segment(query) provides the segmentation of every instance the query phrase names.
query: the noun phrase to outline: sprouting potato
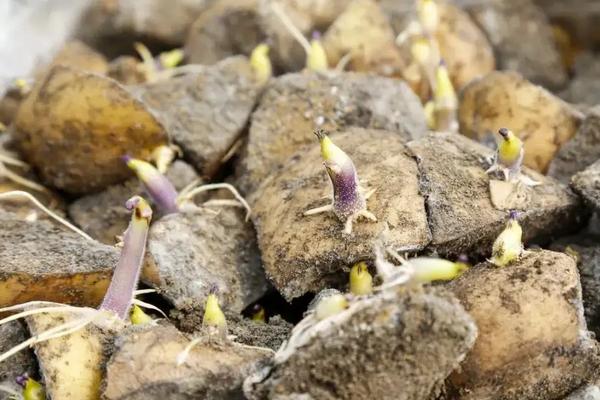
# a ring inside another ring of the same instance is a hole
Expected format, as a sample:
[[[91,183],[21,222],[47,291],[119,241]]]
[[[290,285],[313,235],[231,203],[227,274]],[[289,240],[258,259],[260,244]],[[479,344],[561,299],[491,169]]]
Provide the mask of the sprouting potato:
[[[46,389],[53,399],[62,400],[94,400],[100,398],[100,389],[103,373],[103,365],[105,361],[105,351],[104,347],[110,336],[95,325],[89,325],[84,328],[69,335],[55,338],[35,345],[34,349],[40,363],[40,367],[45,379]],[[53,314],[49,313],[33,315],[27,318],[28,325],[33,336],[34,335],[70,321],[75,321],[80,317],[67,312]]]
[[[494,72],[481,79],[474,81],[463,90],[459,107],[459,120],[461,133],[474,139],[482,141],[490,140],[500,127],[508,127],[523,141],[525,150],[524,161],[525,165],[540,172],[545,173],[551,161],[561,145],[571,138],[576,132],[583,117],[581,113],[543,88],[531,83],[515,72]]]
[[[385,15],[377,3],[372,0],[355,0],[347,8],[332,24],[323,37],[323,43],[330,67],[335,66],[345,57],[350,57],[347,69],[364,72],[370,71],[387,76],[399,76],[404,62],[394,41],[394,33]]]
[[[339,16],[352,0],[258,0],[259,23],[272,46],[272,55],[274,63],[286,70],[301,70],[305,64],[305,50],[281,20],[279,16],[273,10],[273,6],[279,6],[295,27],[306,37],[310,37],[312,31],[325,29]]]
[[[20,108],[15,121],[15,141],[27,161],[37,170],[44,181],[57,188],[76,194],[99,190],[109,185],[123,180],[130,175],[120,159],[121,155],[128,154],[142,158],[148,158],[155,147],[167,143],[165,129],[144,106],[114,80],[98,75],[60,65],[52,68],[43,80],[38,82]]]

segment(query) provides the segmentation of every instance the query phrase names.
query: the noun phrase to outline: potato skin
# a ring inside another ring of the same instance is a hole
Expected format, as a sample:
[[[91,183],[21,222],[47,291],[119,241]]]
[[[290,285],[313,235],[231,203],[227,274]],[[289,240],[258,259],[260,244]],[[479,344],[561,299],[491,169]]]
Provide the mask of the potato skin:
[[[544,174],[558,149],[575,134],[583,118],[581,113],[543,88],[531,83],[515,72],[503,72],[497,71],[469,84],[461,94],[459,113],[460,133],[477,140],[491,141],[499,128],[508,127],[523,140],[525,148],[524,165]]]
[[[23,102],[16,117],[14,138],[17,145],[29,163],[35,167],[44,181],[54,187],[75,194],[97,191],[111,184],[118,183],[131,175],[119,157],[128,154],[145,160],[156,146],[166,143],[167,139],[164,128],[147,109],[122,86],[112,79],[57,64],[35,87],[32,92]]]
[[[514,264],[501,268],[486,263],[475,266],[449,286],[475,321],[480,333],[472,350],[461,365],[450,377],[449,381],[458,394],[452,397],[464,400],[486,399],[529,400],[561,398],[592,377],[600,364],[600,350],[587,329],[584,317],[578,271],[575,261],[566,254],[542,250],[531,251]]]
[[[100,398],[100,389],[103,373],[103,366],[105,362],[105,346],[112,334],[105,332],[94,325],[89,325],[74,333],[37,344],[34,347],[44,379],[44,383],[49,398],[57,400],[95,400]],[[34,335],[68,322],[73,321],[81,316],[71,313],[48,313],[33,315],[27,318],[28,327]]]

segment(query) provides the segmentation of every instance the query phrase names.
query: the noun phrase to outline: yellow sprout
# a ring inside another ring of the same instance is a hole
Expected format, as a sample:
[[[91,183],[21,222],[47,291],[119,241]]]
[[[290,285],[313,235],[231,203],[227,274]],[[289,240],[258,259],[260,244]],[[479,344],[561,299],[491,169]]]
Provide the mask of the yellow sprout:
[[[171,69],[177,66],[183,61],[184,57],[184,53],[182,49],[174,49],[169,51],[163,52],[159,54],[159,61],[161,66],[165,69]]]
[[[424,32],[431,34],[435,33],[438,27],[439,23],[439,12],[437,4],[435,0],[417,0],[417,14],[419,22]]]
[[[263,43],[255,47],[251,54],[250,59],[250,64],[258,81],[261,83],[265,83],[271,78],[272,74],[272,67],[271,62],[269,58],[269,46]]]
[[[418,282],[425,283],[442,280],[443,281],[453,280],[459,276],[468,268],[468,264],[461,262],[454,262],[447,260],[438,258],[426,257],[420,257],[407,261],[414,269],[414,274],[413,279]]]
[[[252,321],[259,323],[264,323],[266,320],[266,315],[265,310],[262,306],[258,305],[256,305],[256,306],[253,311],[254,311],[251,317]]]
[[[28,378],[25,384],[23,391],[23,400],[45,400],[46,398],[44,387],[38,382],[32,378]]]
[[[31,90],[31,85],[29,81],[27,79],[23,78],[18,78],[14,82],[21,95],[25,95],[29,93]]]
[[[502,139],[499,140],[498,147],[498,161],[503,165],[507,166],[511,166],[519,161],[522,156],[523,143],[512,131],[504,128],[501,132]]]
[[[225,316],[220,307],[218,299],[215,293],[210,293],[206,299],[204,316],[203,317],[203,325],[215,327],[222,328],[226,327],[226,320]]]
[[[436,109],[448,108],[455,109],[457,108],[458,101],[454,87],[452,83],[445,63],[441,62],[436,69],[435,80],[434,100]]]
[[[334,294],[324,298],[320,300],[315,309],[315,315],[318,320],[322,320],[331,316],[335,315],[348,308],[348,302],[345,296],[341,294]]]
[[[499,267],[502,267],[510,264],[518,259],[521,255],[523,251],[522,236],[522,228],[517,220],[515,212],[512,212],[504,230],[500,234],[493,244],[491,263]]]
[[[421,67],[428,67],[432,58],[432,50],[429,39],[422,35],[413,39],[411,45],[411,54],[413,58]]]
[[[367,295],[372,293],[373,287],[372,282],[373,278],[369,272],[367,266],[365,262],[359,262],[354,265],[351,269],[350,274],[350,292],[355,295]]]
[[[130,320],[132,324],[136,325],[140,325],[152,322],[153,320],[150,316],[143,311],[139,306],[134,304],[131,311],[130,316]]]
[[[312,39],[310,43],[310,50],[307,55],[306,66],[307,69],[313,71],[325,71],[328,69],[328,65],[327,56],[324,47],[319,39]]]
[[[424,104],[424,111],[426,122],[428,126],[428,128],[433,130],[436,129],[435,110],[435,103],[431,100]]]

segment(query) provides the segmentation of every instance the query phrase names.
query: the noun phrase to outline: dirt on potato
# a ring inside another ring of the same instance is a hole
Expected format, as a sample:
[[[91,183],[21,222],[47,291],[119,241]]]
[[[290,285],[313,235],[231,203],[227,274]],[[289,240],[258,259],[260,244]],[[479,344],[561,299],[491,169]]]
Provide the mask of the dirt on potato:
[[[545,174],[550,163],[557,152],[564,143],[574,136],[583,118],[582,114],[573,107],[553,95],[542,87],[534,85],[515,72],[494,72],[469,84],[462,92],[458,114],[461,133],[476,140],[493,143],[492,139],[501,127],[508,127],[523,140],[525,147],[524,165]]]
[[[232,57],[212,66],[207,66],[198,72],[139,87],[135,90],[142,100],[154,113],[167,129],[170,137],[183,151],[185,159],[206,178],[211,178],[220,170],[227,152],[241,136],[260,93],[261,85],[255,78],[250,65],[245,57]]]
[[[271,352],[254,348],[249,348],[230,343],[218,344],[211,344],[208,337],[206,343],[200,343],[191,350],[187,359],[182,365],[177,366],[176,359],[190,341],[169,323],[160,324],[155,326],[144,326],[127,330],[117,338],[113,355],[107,364],[107,369],[102,398],[109,400],[161,400],[166,398],[182,400],[189,399],[243,399],[241,386],[244,378],[269,356]],[[131,371],[135,371],[135,379],[131,379]]]
[[[244,220],[244,212],[232,207],[219,208],[221,209],[208,208],[177,214],[168,215],[155,222],[150,229],[147,250],[150,265],[143,271],[142,280],[160,290],[163,296],[171,302],[180,313],[178,318],[190,327],[189,317],[199,327],[206,297],[213,286],[217,286],[223,309],[238,313],[262,296],[267,291],[267,283],[262,269],[251,223]]]
[[[500,269],[488,263],[477,265],[449,286],[478,325],[479,334],[473,350],[468,354],[460,369],[449,378],[449,383],[457,392],[454,398],[463,399],[480,399],[487,398],[528,400],[560,398],[591,379],[600,365],[600,349],[588,331],[585,323],[579,278],[575,261],[565,254],[546,251],[531,251],[513,264]]]
[[[374,245],[382,241],[398,251],[420,251],[429,243],[430,235],[426,216],[424,199],[419,192],[416,163],[398,135],[381,130],[366,130],[359,128],[349,128],[342,132],[331,135],[331,139],[352,158],[365,191],[375,188],[375,192],[367,202],[367,207],[377,218],[377,222],[359,220],[354,223],[352,235],[344,234],[344,221],[339,221],[332,212],[308,216],[302,215],[307,210],[331,203],[331,185],[320,156],[320,147],[316,139],[290,159],[280,173],[265,181],[250,199],[254,209],[253,220],[256,227],[265,270],[270,280],[282,295],[289,300],[309,292],[315,292],[346,279],[348,270],[354,263],[372,257]]]
[[[34,300],[44,300],[76,305],[98,306],[108,286],[113,269],[118,259],[118,250],[100,243],[87,240],[59,225],[44,218],[33,222],[23,220],[8,212],[0,212],[0,307],[8,306]]]
[[[487,160],[494,152],[458,134],[433,133],[424,138],[409,142],[408,146],[418,160],[420,183],[420,192],[426,200],[426,206],[432,238],[429,248],[443,255],[457,256],[462,253],[466,254],[487,256],[491,250],[492,243],[503,228],[509,210],[499,209],[492,203],[490,192],[490,177],[485,172],[489,165]],[[523,212],[521,222],[524,226],[525,240],[542,237],[551,232],[569,232],[575,230],[582,222],[583,213],[578,198],[564,185],[526,169],[525,173],[530,175],[533,179],[541,182],[540,186],[522,188],[526,195],[517,208]]]
[[[443,380],[463,359],[473,344],[477,335],[477,327],[453,297],[432,290],[428,291],[393,288],[370,297],[355,300],[348,309],[331,318],[329,323],[309,326],[306,330],[306,339],[302,340],[301,346],[283,356],[283,349],[278,352],[269,368],[247,379],[245,384],[246,394],[252,400],[273,398],[290,400],[302,397],[327,400],[332,399],[385,399],[408,400],[433,399],[440,394]]]
[[[288,74],[273,80],[266,89],[256,110],[252,116],[247,147],[238,172],[240,186],[248,193],[254,191],[265,178],[287,164],[287,160],[303,146],[314,143],[313,129],[320,128],[343,131],[346,127],[353,126],[386,130],[399,137],[408,139],[421,137],[427,130],[422,107],[417,97],[405,83],[387,78],[351,73],[331,73],[302,73]]]

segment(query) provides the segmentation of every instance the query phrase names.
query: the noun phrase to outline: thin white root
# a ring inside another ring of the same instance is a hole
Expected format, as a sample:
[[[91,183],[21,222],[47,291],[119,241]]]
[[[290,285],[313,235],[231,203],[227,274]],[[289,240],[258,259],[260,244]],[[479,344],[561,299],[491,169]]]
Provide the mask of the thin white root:
[[[304,216],[308,216],[326,212],[333,210],[333,205],[331,204],[329,204],[327,205],[311,209],[308,210],[303,213]]]
[[[541,185],[542,183],[538,181],[536,181],[529,177],[523,174],[519,174],[518,180],[526,186],[531,187],[533,187]]]
[[[227,152],[220,160],[221,164],[223,164],[230,160],[237,152],[242,145],[243,141],[240,137],[239,139],[234,142],[234,143]]]
[[[307,56],[311,53],[311,46],[309,42],[299,30],[285,13],[279,4],[275,3],[272,3],[271,9],[280,19],[285,27],[289,32],[297,41],[304,49]]]
[[[22,318],[32,315],[44,313],[65,312],[71,312],[82,311],[77,307],[62,305],[64,306],[50,307],[44,307],[27,310],[7,317],[0,320],[0,325]],[[8,311],[10,310],[2,309],[0,312]]]
[[[11,155],[7,154],[4,152],[0,152],[0,162],[5,163],[3,164],[9,165],[16,166],[24,168],[30,168],[28,164],[18,159],[11,156]]]
[[[184,198],[191,190],[203,182],[200,178],[196,178],[182,189],[179,193],[178,197],[180,198]]]
[[[179,353],[176,359],[176,366],[180,366],[185,363],[188,357],[190,352],[197,344],[201,342],[204,338],[203,336],[199,336],[191,341],[181,353]]]
[[[244,207],[241,203],[236,200],[222,199],[213,199],[202,203],[202,206],[207,207],[214,206],[218,207],[227,206],[244,208]]]
[[[373,188],[375,189],[372,189],[366,192],[364,196],[365,200],[368,200],[377,190],[377,188]]]
[[[353,56],[351,52],[347,52],[343,57],[341,57],[337,64],[335,68],[335,70],[339,72],[343,72],[347,66],[350,61],[351,61]]]
[[[23,349],[38,343],[71,334],[81,329],[90,323],[96,318],[96,313],[86,318],[79,319],[65,323],[45,331],[37,335],[35,335],[23,342],[17,345],[0,355],[0,363]]]
[[[350,235],[352,234],[353,224],[353,217],[349,217],[346,221],[344,227],[344,232],[346,235]]]
[[[136,297],[143,294],[156,293],[158,293],[158,290],[154,289],[142,289],[138,290],[135,290],[134,293],[134,297]]]
[[[358,216],[362,216],[371,221],[376,222],[377,222],[377,219],[375,215],[369,211],[367,210],[361,210],[358,214]]]
[[[498,164],[494,164],[486,170],[485,173],[488,174],[492,173],[499,170],[499,166]]]
[[[18,184],[31,189],[42,192],[48,192],[48,189],[41,185],[28,179],[21,176],[7,168],[0,159],[0,176],[3,176],[8,179]]]
[[[25,198],[29,200],[40,209],[45,213],[58,222],[86,239],[90,241],[94,241],[94,239],[84,232],[78,228],[46,207],[33,196],[29,193],[24,191],[9,191],[11,192],[0,193],[0,200],[12,198]]]
[[[401,263],[403,265],[407,263],[407,259],[403,257],[396,251],[390,248],[386,248],[386,252],[391,256],[397,261]]]
[[[140,307],[154,310],[158,312],[166,318],[168,319],[167,315],[160,309],[157,307],[149,303],[144,302],[136,299],[132,299],[132,304],[138,305]]]
[[[10,395],[9,399],[22,399],[22,398],[21,394],[17,392],[10,387],[5,385],[0,385],[0,392],[4,392],[9,394]]]
[[[246,210],[246,215],[245,219],[247,222],[251,214],[251,209],[249,205],[246,201],[232,185],[228,183],[215,183],[211,184],[207,184],[197,187],[193,189],[188,189],[184,194],[180,194],[177,201],[179,203],[187,201],[192,200],[194,196],[202,192],[218,189],[226,189],[230,191]]]
[[[264,347],[257,346],[253,346],[240,343],[236,342],[232,342],[233,345],[239,347],[243,348],[256,350],[269,352],[270,353],[273,355],[277,354],[276,353],[273,349]]]

